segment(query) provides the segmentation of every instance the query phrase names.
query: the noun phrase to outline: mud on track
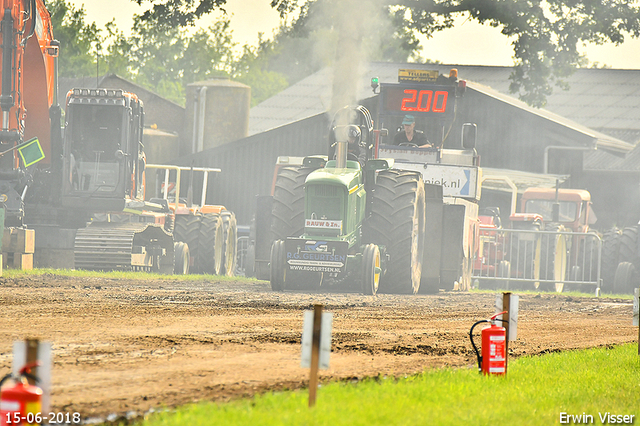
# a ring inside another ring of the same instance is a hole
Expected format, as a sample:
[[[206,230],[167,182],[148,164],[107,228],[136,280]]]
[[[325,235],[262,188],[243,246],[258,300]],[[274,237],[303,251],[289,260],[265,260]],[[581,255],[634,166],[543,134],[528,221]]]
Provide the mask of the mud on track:
[[[45,275],[0,279],[0,374],[10,371],[13,341],[34,337],[51,342],[54,351],[52,410],[78,412],[85,418],[132,411],[143,412],[153,407],[174,406],[199,400],[222,400],[251,395],[271,389],[299,388],[306,385],[309,371],[299,366],[302,311],[320,302],[334,314],[333,347],[330,370],[321,373],[321,380],[353,379],[381,375],[404,375],[444,366],[474,368],[475,358],[466,335],[472,323],[493,314],[495,295],[484,293],[442,293],[431,296],[416,296],[335,294],[273,293],[266,282],[239,279],[231,282],[81,278]],[[638,332],[631,324],[632,304],[630,300],[579,298],[553,294],[520,295],[519,339],[509,347],[512,355],[517,356],[637,341]]]

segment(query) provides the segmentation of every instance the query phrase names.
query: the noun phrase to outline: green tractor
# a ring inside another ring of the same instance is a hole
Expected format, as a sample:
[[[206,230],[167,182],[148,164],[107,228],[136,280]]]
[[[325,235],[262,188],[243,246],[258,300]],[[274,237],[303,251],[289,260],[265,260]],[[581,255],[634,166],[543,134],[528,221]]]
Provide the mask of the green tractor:
[[[425,239],[425,185],[419,172],[393,169],[393,160],[374,159],[375,138],[371,116],[366,108],[358,106],[339,111],[333,121],[329,139],[330,148],[328,157],[305,157],[301,166],[283,167],[277,174],[273,198],[271,231],[273,240],[270,261],[270,282],[273,290],[353,291],[368,294],[385,293],[416,294],[420,286]]]

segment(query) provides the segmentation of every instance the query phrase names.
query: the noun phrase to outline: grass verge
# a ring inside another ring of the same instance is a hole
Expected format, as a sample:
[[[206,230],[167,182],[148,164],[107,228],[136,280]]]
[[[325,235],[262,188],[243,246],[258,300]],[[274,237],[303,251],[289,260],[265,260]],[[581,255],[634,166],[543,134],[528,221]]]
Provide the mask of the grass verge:
[[[633,300],[633,294],[624,294],[602,293],[598,296],[596,296],[592,293],[588,293],[576,291],[564,291],[560,293],[548,291],[523,290],[515,289],[511,290],[501,289],[471,289],[470,292],[479,293],[490,293],[494,294],[509,291],[515,294],[528,295],[543,295],[559,297],[585,297],[597,299],[622,299]]]
[[[6,269],[2,270],[2,277],[7,278],[17,278],[25,276],[35,276],[50,275],[62,277],[92,277],[112,279],[149,280],[193,281],[212,281],[223,282],[227,281],[231,282],[240,280],[244,281],[251,280],[255,281],[255,278],[237,277],[233,277],[203,274],[175,275],[170,275],[144,272],[122,271],[99,271],[45,268],[39,268],[30,270]]]
[[[332,425],[534,425],[559,424],[561,413],[580,416],[591,415],[595,424],[602,424],[598,414],[635,415],[633,424],[640,424],[640,360],[635,343],[613,347],[558,353],[541,356],[519,358],[510,363],[508,377],[486,377],[479,375],[475,369],[443,369],[397,380],[383,378],[366,380],[357,384],[333,383],[322,386],[318,391],[317,405],[311,409],[307,408],[308,391],[271,393],[225,404],[200,403],[152,415],[139,424],[144,426],[195,425]]]

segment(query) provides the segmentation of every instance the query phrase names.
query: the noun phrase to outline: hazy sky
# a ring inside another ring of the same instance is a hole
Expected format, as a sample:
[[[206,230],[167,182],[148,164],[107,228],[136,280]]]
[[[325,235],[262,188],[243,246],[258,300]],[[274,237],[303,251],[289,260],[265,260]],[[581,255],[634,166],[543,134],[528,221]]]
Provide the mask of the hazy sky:
[[[449,64],[498,65],[508,66],[513,65],[511,40],[500,34],[498,29],[480,25],[475,22],[460,19],[455,28],[440,32],[430,40],[424,40],[422,56],[434,60]],[[269,0],[228,0],[227,11],[232,14],[231,25],[233,32],[233,40],[240,45],[249,44],[256,44],[258,32],[264,32],[266,37],[270,37],[274,28],[279,24],[279,16],[269,5]],[[143,7],[139,6],[131,0],[67,0],[77,7],[84,5],[88,22],[95,22],[100,27],[115,17],[118,28],[126,33],[130,31],[133,15],[143,13],[150,3],[143,3]],[[590,61],[608,65],[614,68],[623,68],[640,69],[640,41],[630,39],[619,47],[611,45],[586,47],[586,51]],[[206,27],[214,21],[221,14],[213,14],[198,23]]]

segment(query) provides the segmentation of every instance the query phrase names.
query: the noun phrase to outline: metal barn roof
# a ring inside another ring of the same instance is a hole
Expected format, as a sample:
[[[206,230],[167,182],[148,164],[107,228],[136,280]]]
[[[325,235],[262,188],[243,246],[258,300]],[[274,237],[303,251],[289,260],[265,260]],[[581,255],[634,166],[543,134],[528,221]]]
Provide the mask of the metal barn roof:
[[[467,80],[470,88],[526,111],[593,137],[598,147],[605,149],[585,154],[585,169],[596,169],[640,170],[640,153],[630,152],[640,139],[640,70],[590,69],[578,69],[567,81],[570,88],[566,91],[554,86],[554,93],[547,98],[547,106],[542,109],[530,107],[509,92],[511,67],[488,66],[450,65],[373,62],[364,65],[360,72],[362,85],[358,90],[358,99],[370,98],[373,94],[369,82],[371,77],[378,77],[381,83],[396,83],[399,68],[438,70],[441,74],[448,75],[450,68],[457,68],[460,79]],[[255,134],[324,112],[330,108],[332,83],[332,73],[330,68],[324,68],[252,108],[250,112],[249,134]],[[605,150],[618,153],[613,155]]]
[[[556,86],[552,95],[548,96],[546,108],[536,110],[542,114],[549,112],[573,121],[587,127],[634,144],[640,136],[640,70],[588,69],[578,69],[567,81],[570,87],[567,92]],[[332,77],[331,68],[324,68],[251,109],[250,118],[250,133],[254,134],[325,111],[329,108],[331,99]],[[362,85],[357,92],[360,99],[369,98],[372,94],[368,78],[377,76],[381,82],[397,82],[397,72],[399,68],[422,69],[435,69],[446,76],[451,68],[458,68],[459,78],[486,86],[512,99],[517,97],[509,93],[511,67],[489,66],[447,65],[372,62],[365,65],[360,72]]]

